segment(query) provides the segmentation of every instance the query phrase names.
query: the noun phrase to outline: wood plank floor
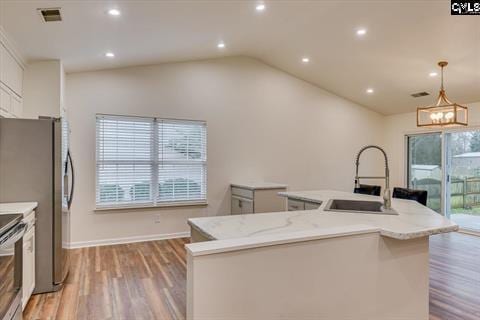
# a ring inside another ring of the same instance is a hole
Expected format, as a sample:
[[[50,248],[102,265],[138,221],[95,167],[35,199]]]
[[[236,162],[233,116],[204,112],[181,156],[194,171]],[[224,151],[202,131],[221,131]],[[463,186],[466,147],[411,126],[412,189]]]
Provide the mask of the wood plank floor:
[[[33,296],[24,312],[24,319],[56,319],[60,320],[79,319],[99,320],[108,319],[118,320],[149,319],[185,319],[186,301],[185,283],[186,267],[184,243],[188,243],[188,238],[120,245],[78,249],[72,250],[72,266],[71,273],[63,290],[59,292]],[[480,320],[480,237],[452,233],[431,237],[430,308],[430,320]]]

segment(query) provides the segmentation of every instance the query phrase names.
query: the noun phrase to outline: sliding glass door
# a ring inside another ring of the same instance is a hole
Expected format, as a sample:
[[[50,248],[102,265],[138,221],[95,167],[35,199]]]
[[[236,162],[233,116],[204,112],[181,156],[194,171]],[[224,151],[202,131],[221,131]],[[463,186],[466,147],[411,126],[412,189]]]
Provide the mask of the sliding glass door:
[[[480,130],[456,131],[407,135],[407,186],[412,189],[426,190],[428,193],[427,206],[436,211],[448,217],[459,225],[463,229],[480,232]]]
[[[442,212],[442,179],[443,175],[442,168],[442,133],[429,133],[425,134],[412,135],[407,137],[408,152],[407,181],[408,187],[412,189],[425,190],[428,192],[427,205],[430,208],[440,213]]]
[[[446,208],[445,215],[458,224],[461,228],[470,230],[480,232],[480,129],[473,131],[461,131],[445,133],[446,169],[447,178],[446,189]]]

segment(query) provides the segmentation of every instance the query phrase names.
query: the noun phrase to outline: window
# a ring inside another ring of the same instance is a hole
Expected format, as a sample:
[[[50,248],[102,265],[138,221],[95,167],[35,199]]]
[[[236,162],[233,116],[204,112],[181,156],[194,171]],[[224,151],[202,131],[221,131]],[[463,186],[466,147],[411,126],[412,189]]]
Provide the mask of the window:
[[[206,123],[202,121],[193,121],[105,115],[97,115],[96,124],[97,128],[96,145],[96,204],[98,208],[157,206],[177,204],[193,204],[206,203]]]

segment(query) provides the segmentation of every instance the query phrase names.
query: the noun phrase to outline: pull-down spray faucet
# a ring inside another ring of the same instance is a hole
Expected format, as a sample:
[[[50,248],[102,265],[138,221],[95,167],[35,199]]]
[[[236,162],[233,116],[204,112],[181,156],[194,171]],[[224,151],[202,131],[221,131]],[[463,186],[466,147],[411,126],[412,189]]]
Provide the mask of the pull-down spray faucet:
[[[385,190],[383,195],[384,203],[384,209],[391,209],[391,195],[389,187],[389,171],[388,158],[386,153],[381,147],[374,145],[367,145],[360,149],[356,157],[356,165],[355,186],[356,188],[360,187],[360,179],[385,179]],[[366,176],[360,177],[359,174],[359,166],[360,162],[359,162],[361,154],[366,150],[371,148],[379,150],[383,154],[385,161],[385,177]]]

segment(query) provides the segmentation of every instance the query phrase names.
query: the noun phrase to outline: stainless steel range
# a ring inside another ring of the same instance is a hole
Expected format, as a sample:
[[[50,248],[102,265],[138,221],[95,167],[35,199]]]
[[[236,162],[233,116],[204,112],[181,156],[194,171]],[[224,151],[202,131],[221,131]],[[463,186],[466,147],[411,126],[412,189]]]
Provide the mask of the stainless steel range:
[[[22,215],[16,214],[0,215],[0,320],[17,320],[22,319],[21,291],[22,287],[22,257],[23,243],[22,238],[26,229],[26,224],[22,223]]]

